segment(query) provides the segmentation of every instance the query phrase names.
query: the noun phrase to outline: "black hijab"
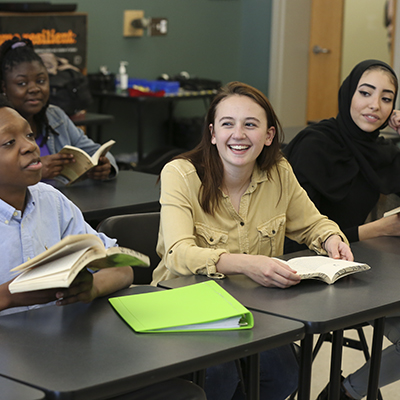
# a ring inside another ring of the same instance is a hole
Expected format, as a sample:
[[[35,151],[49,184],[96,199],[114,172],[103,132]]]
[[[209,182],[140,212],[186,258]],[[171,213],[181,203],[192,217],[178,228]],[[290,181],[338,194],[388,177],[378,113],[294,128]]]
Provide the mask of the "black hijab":
[[[339,112],[336,118],[331,118],[311,125],[299,133],[284,149],[285,155],[292,165],[298,179],[301,183],[308,182],[320,193],[332,201],[339,201],[347,196],[357,175],[361,172],[372,188],[384,194],[396,193],[400,192],[400,150],[389,141],[379,137],[380,130],[387,126],[388,119],[375,132],[365,132],[356,125],[351,116],[350,111],[352,99],[360,79],[364,72],[372,66],[381,66],[389,71],[397,81],[396,75],[390,66],[383,62],[376,60],[366,60],[356,66],[342,84],[339,91]],[[394,109],[397,92],[393,102]]]

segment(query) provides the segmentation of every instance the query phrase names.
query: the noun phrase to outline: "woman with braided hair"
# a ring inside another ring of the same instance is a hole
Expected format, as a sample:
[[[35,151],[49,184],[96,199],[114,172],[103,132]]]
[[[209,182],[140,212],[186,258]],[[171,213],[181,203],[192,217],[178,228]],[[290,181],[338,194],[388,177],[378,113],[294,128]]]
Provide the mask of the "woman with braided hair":
[[[92,156],[100,146],[85,135],[82,130],[76,127],[63,110],[56,106],[49,104],[49,96],[50,90],[48,73],[40,56],[35,52],[32,42],[28,39],[15,38],[5,41],[0,47],[0,79],[2,91],[12,105],[29,123],[35,136],[36,141],[40,148],[40,153],[43,166],[42,179],[53,179],[59,175],[64,165],[75,161],[72,154],[61,154],[57,153],[66,145],[70,145],[80,148]],[[103,180],[115,177],[118,172],[118,168],[115,160],[111,153],[107,153],[106,156],[101,157],[98,165],[88,172],[88,177],[97,180]]]

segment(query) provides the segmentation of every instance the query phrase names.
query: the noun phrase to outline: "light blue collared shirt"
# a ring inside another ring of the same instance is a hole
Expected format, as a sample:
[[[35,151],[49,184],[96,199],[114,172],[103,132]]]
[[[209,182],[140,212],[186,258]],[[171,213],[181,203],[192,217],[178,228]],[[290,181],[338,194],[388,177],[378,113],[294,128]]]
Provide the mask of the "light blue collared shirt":
[[[1,256],[0,269],[0,284],[8,281],[16,276],[10,272],[11,269],[34,257],[54,245],[66,236],[76,234],[91,233],[100,237],[106,248],[117,245],[115,240],[95,231],[90,225],[86,223],[80,209],[59,191],[46,183],[39,183],[28,188],[26,206],[23,214],[4,201],[0,199],[0,252]],[[12,308],[0,312],[0,316],[6,314],[27,310],[38,306]]]

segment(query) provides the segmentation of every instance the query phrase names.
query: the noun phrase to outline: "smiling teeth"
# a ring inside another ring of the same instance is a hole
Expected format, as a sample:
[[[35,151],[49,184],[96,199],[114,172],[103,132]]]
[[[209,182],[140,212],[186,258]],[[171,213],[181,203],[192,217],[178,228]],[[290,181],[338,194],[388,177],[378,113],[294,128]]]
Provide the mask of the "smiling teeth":
[[[249,148],[249,146],[241,145],[230,145],[230,149],[231,148],[235,150],[244,150]]]

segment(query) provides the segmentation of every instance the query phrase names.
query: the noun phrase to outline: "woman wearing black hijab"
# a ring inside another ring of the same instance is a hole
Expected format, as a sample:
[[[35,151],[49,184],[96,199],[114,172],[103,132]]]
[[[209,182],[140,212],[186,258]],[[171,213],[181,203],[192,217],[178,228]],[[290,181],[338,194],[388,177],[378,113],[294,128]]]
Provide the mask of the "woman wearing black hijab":
[[[321,213],[338,223],[350,242],[385,235],[400,236],[400,216],[396,215],[364,224],[366,217],[376,204],[381,194],[400,193],[400,148],[379,136],[380,130],[389,125],[400,133],[400,123],[399,112],[393,111],[398,89],[398,82],[394,71],[385,63],[375,60],[366,60],[357,65],[343,83],[339,92],[339,113],[336,117],[311,125],[299,133],[283,151],[290,162],[299,181]],[[383,350],[379,387],[387,385],[400,379],[400,317],[394,316],[386,319],[385,334],[393,344]],[[349,376],[343,381],[340,399],[361,399],[367,392],[369,365],[365,364],[357,371]],[[324,388],[317,400],[328,400],[328,389]],[[288,252],[297,250],[290,244],[284,249]]]
[[[381,130],[389,124],[395,129],[399,129],[400,121],[400,113],[393,112],[398,89],[398,80],[392,68],[385,63],[377,60],[367,60],[358,64],[344,81],[339,91],[339,112],[336,118],[331,118],[308,126],[295,137],[284,149],[285,156],[290,162],[299,181],[321,213],[338,223],[350,242],[386,235],[400,235],[400,219],[397,215],[365,224],[365,220],[378,201],[380,194],[400,193],[400,149],[391,142],[379,136]],[[299,250],[291,244],[286,246],[286,252]]]

